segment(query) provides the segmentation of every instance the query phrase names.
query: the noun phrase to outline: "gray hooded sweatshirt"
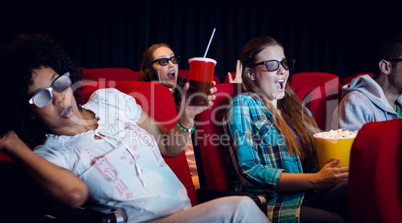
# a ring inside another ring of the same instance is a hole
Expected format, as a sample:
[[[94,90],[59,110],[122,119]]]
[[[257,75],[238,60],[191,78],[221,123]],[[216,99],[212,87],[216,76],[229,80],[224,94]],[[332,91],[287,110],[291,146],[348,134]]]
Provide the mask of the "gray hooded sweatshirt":
[[[356,78],[342,88],[342,99],[334,113],[332,125],[332,129],[336,129],[341,128],[345,130],[352,130],[352,131],[360,129],[366,122],[375,121],[384,121],[399,118],[398,114],[393,109],[387,100],[382,89],[375,80],[368,75],[364,75]],[[402,95],[397,98],[397,102],[402,106]]]

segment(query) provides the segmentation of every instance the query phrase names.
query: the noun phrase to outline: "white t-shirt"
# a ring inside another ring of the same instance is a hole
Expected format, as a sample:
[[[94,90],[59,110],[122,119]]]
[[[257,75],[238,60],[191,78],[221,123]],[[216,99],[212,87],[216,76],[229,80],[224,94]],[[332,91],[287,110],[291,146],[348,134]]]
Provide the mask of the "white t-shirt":
[[[154,138],[145,130],[136,124],[142,114],[142,109],[136,102],[134,98],[115,89],[100,89],[95,92],[83,108],[93,111],[98,119],[98,128],[73,136],[58,136],[49,134],[44,145],[35,148],[35,152],[51,162],[66,169],[70,170],[88,185],[90,199],[100,203],[123,208],[127,211],[130,222],[147,221],[168,216],[192,207],[185,188],[173,172],[165,162]],[[101,137],[101,139],[95,139],[95,135]]]

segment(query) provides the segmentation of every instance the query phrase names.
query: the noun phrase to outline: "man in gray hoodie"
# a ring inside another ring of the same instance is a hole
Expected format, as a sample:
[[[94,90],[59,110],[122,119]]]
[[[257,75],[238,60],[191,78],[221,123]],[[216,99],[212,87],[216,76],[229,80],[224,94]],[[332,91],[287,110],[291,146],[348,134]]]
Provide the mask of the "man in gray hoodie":
[[[378,66],[373,79],[368,75],[360,76],[354,79],[342,88],[342,99],[334,113],[332,129],[336,129],[341,128],[345,130],[359,130],[366,122],[375,121],[381,121],[402,118],[401,104],[402,106],[402,35],[399,35],[390,41],[381,45],[378,55]]]

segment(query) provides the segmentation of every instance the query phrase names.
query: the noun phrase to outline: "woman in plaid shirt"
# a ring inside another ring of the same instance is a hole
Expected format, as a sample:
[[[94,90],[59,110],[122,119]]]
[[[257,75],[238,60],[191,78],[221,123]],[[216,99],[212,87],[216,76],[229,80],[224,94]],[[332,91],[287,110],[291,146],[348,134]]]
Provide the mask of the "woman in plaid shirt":
[[[269,200],[268,217],[273,222],[344,222],[348,217],[348,212],[346,200],[346,189],[348,174],[348,167],[334,167],[341,161],[339,159],[329,163],[318,172],[313,134],[320,131],[308,110],[298,101],[297,97],[287,84],[290,69],[294,68],[295,60],[285,58],[283,46],[270,37],[258,37],[248,42],[243,49],[241,59],[243,67],[242,82],[243,93],[235,97],[230,104],[225,122],[225,129],[230,138],[230,147],[228,151],[229,165],[234,177],[233,187],[238,191],[265,192]],[[340,208],[344,210],[335,210]]]

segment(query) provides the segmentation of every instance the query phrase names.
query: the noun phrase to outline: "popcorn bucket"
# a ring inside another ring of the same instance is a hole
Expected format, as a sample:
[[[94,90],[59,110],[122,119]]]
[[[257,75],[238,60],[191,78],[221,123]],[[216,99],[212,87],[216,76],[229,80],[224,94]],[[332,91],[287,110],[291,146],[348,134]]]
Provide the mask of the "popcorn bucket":
[[[347,137],[338,137],[334,138],[324,137],[319,133],[315,134],[314,135],[316,146],[318,162],[320,169],[329,162],[333,161],[341,157],[341,160],[337,167],[349,167],[350,154],[351,148],[357,132],[356,133]]]

